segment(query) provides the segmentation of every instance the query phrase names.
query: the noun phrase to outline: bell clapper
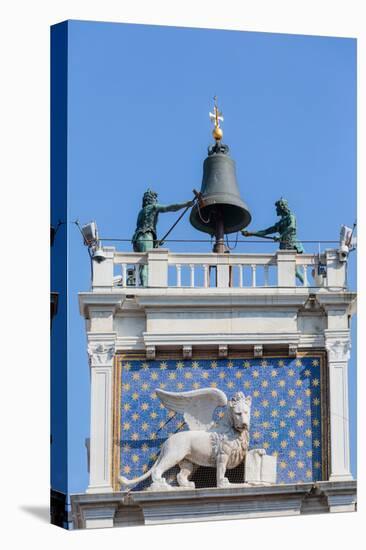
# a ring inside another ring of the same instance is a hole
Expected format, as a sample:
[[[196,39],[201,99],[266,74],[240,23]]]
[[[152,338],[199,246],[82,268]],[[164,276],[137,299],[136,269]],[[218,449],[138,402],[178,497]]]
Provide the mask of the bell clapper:
[[[224,230],[224,219],[222,210],[220,206],[217,206],[215,213],[216,227],[215,238],[215,242],[213,248],[213,252],[218,253],[229,253],[229,248],[225,245],[224,238],[225,233]]]

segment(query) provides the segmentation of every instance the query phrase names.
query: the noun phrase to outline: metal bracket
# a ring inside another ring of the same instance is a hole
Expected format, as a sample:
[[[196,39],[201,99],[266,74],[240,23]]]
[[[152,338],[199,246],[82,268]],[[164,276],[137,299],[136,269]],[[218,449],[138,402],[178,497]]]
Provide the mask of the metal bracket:
[[[156,350],[155,346],[153,346],[149,345],[151,346],[146,346],[146,359],[150,360],[154,360],[156,356]]]
[[[183,346],[183,359],[185,359],[190,360],[192,357],[192,346],[188,345],[184,345],[186,346]]]
[[[289,346],[288,353],[289,357],[295,357],[297,356],[297,352],[298,346],[295,344],[289,344]]]
[[[254,348],[254,357],[256,358],[263,357],[263,345],[255,345]]]

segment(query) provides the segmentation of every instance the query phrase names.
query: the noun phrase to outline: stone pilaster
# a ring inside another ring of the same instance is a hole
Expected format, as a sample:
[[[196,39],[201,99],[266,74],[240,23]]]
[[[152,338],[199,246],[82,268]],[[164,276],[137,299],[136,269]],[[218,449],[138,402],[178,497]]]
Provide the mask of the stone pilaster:
[[[329,390],[329,395],[330,413],[329,417],[330,427],[330,470],[329,481],[345,481],[353,479],[350,469],[349,428],[348,385],[348,363],[350,352],[350,341],[349,330],[325,330],[325,342],[328,358]]]
[[[91,373],[91,415],[90,438],[90,473],[88,493],[100,493],[113,492],[111,475],[112,453],[112,407],[113,385],[113,370],[115,351],[115,335],[96,335],[89,332],[89,340],[88,349]]]

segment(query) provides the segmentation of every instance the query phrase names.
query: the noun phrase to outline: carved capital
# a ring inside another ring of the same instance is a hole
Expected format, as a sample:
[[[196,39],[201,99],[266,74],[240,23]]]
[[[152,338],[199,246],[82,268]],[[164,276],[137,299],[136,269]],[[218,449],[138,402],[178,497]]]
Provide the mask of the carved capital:
[[[263,357],[263,345],[255,345],[254,348],[254,358]]]
[[[113,360],[115,353],[115,343],[107,342],[109,343],[97,342],[89,342],[88,347],[88,353],[91,366],[99,366],[106,365],[110,364]]]
[[[328,353],[328,357],[330,362],[336,362],[345,361],[345,362],[349,360],[350,356],[351,343],[349,339],[331,339],[326,342],[326,349]]]

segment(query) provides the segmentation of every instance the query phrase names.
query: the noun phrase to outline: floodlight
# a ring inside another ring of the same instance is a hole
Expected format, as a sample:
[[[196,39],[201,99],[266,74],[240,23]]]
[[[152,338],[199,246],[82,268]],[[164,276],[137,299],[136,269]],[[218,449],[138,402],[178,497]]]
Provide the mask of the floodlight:
[[[341,225],[340,236],[340,246],[345,245],[349,247],[349,246],[351,242],[353,230],[349,227],[345,225]]]
[[[89,247],[94,245],[94,246],[98,244],[98,231],[97,226],[95,221],[92,221],[82,226],[81,230],[84,238],[84,243]]]
[[[88,223],[81,226],[81,230],[84,240],[84,244],[89,247],[89,252],[93,260],[100,263],[106,259],[106,256],[100,241],[99,238],[97,225],[95,221],[92,221]]]
[[[340,246],[338,250],[338,255],[339,261],[344,262],[348,259],[349,252],[355,248],[354,244],[355,244],[353,236],[353,229],[343,224],[340,231]]]

